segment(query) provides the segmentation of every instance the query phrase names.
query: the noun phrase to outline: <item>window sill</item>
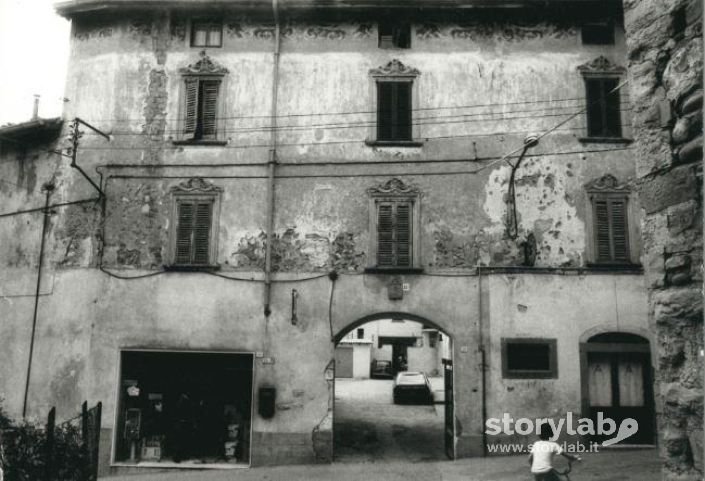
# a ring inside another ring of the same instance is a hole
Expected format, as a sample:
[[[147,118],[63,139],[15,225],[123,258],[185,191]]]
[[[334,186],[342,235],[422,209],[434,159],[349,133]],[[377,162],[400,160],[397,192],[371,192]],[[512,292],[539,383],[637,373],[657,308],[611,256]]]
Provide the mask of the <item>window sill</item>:
[[[544,371],[530,371],[518,371],[506,372],[503,376],[504,379],[557,379],[557,373]]]
[[[423,141],[415,140],[366,140],[365,143],[366,145],[376,147],[423,147]]]
[[[598,263],[592,262],[594,263],[587,263],[587,267],[595,271],[624,271],[643,272],[643,268],[640,264],[626,263],[616,263],[602,262]]]
[[[215,264],[213,265],[165,265],[163,270],[174,272],[201,272],[205,271],[209,272],[216,271],[220,270],[220,265]]]
[[[630,144],[634,141],[632,139],[620,137],[581,137],[577,140],[582,143],[602,143],[625,144]]]
[[[403,267],[369,267],[364,270],[364,273],[369,274],[423,274],[423,268]]]
[[[173,145],[183,146],[187,145],[200,146],[225,146],[228,142],[224,140],[172,140]]]

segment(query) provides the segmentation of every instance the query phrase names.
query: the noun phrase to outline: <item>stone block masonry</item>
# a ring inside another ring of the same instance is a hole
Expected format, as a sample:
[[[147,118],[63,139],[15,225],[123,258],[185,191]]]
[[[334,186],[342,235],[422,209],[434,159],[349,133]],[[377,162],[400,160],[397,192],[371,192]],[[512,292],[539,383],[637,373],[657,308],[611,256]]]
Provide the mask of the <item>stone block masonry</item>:
[[[658,348],[656,392],[660,403],[659,430],[664,479],[694,480],[703,478],[703,328],[702,291],[702,164],[703,158],[702,105],[703,101],[702,2],[693,0],[667,2],[652,0],[624,1],[632,96],[634,103],[634,129],[639,155],[638,184],[645,213],[643,224],[645,265],[650,289],[649,295],[651,322],[657,334]]]

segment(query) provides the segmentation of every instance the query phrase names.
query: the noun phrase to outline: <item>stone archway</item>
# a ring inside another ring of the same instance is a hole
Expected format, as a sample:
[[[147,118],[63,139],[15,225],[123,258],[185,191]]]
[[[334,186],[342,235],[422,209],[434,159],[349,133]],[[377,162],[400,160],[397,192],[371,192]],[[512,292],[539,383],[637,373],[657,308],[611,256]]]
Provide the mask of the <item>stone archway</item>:
[[[410,461],[437,460],[455,457],[453,366],[452,335],[438,323],[421,316],[404,312],[393,311],[369,314],[352,321],[336,332],[334,336],[336,370],[345,370],[342,377],[336,375],[333,416],[334,440],[334,459],[341,461],[358,460],[375,461]],[[394,387],[418,373],[428,386],[429,401],[420,401],[421,406],[414,406],[416,398],[407,407],[405,400],[395,394],[402,389]],[[359,367],[367,362],[357,363],[355,354],[358,350],[371,352],[368,374],[359,375]],[[403,367],[393,362],[398,354],[403,360]],[[421,425],[434,419],[438,422],[431,427]],[[370,408],[361,408],[361,402],[371,402]],[[401,416],[398,411],[408,409],[410,415]],[[358,444],[370,447],[371,453],[359,448]],[[425,410],[415,414],[410,411],[417,408]],[[356,363],[355,368],[348,367],[347,362]],[[376,442],[382,448],[374,448]]]

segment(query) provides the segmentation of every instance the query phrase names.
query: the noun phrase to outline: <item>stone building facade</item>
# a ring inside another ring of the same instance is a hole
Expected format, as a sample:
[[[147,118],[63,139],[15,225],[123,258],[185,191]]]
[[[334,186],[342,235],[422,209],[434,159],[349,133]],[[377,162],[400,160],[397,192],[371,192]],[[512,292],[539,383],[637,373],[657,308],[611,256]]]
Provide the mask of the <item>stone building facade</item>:
[[[484,425],[492,417],[560,418],[571,412],[590,417],[604,407],[617,416],[638,416],[643,428],[638,443],[653,444],[652,337],[641,260],[641,200],[632,137],[630,93],[625,89],[627,53],[619,3],[568,1],[538,7],[529,2],[517,9],[498,1],[490,8],[469,0],[451,8],[416,0],[400,10],[288,1],[268,3],[143,2],[140,7],[113,0],[80,0],[62,4],[58,11],[73,21],[63,134],[83,133],[68,143],[62,134],[46,145],[24,140],[16,130],[35,131],[35,124],[0,130],[2,153],[0,190],[7,213],[0,226],[2,270],[0,384],[5,406],[13,415],[42,416],[51,405],[71,414],[83,399],[103,402],[102,464],[104,472],[132,469],[161,454],[177,459],[182,432],[166,432],[159,426],[198,417],[200,426],[226,423],[229,438],[204,437],[198,455],[211,455],[229,442],[233,461],[254,465],[332,461],[334,345],[353,329],[369,321],[399,317],[437,329],[452,339],[452,401],[447,450],[450,457],[481,456],[489,443],[527,441],[528,435],[487,436]],[[46,224],[40,220],[45,198],[51,202]],[[41,238],[46,242],[40,276],[38,270]],[[27,204],[40,210],[20,213]]]
[[[695,1],[660,2],[625,2],[625,18],[631,85],[637,166],[637,184],[645,214],[643,221],[644,258],[649,296],[649,315],[658,340],[657,378],[661,403],[659,421],[663,440],[661,447],[665,462],[664,479],[703,479],[703,425],[702,222],[702,100],[703,90],[702,3]]]

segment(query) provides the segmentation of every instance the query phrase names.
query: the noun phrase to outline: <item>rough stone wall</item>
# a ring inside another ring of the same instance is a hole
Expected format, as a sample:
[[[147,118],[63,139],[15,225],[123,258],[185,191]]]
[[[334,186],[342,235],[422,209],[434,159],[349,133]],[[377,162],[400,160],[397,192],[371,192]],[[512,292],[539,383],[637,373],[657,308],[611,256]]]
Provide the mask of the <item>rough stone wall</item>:
[[[638,184],[645,215],[643,222],[644,257],[649,290],[650,316],[658,338],[657,393],[660,397],[659,427],[665,479],[692,480],[703,478],[703,413],[702,236],[702,77],[703,71],[702,30],[702,2],[695,0],[668,1],[650,0],[628,0],[624,2],[632,98],[634,105],[634,129],[638,155]]]

